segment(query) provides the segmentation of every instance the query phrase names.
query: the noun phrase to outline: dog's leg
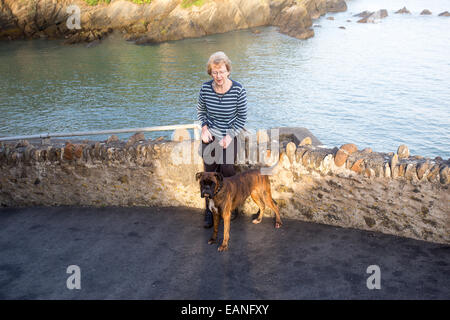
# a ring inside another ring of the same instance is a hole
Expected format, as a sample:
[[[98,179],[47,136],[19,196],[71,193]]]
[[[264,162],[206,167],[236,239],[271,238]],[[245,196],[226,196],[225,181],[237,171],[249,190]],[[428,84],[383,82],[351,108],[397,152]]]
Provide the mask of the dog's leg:
[[[213,214],[213,234],[211,238],[208,242],[208,244],[211,244],[216,243],[218,232],[219,225],[220,219],[220,214],[216,212],[216,213]]]
[[[279,212],[278,206],[276,205],[275,204],[271,196],[272,195],[268,195],[267,199],[266,197],[266,202],[269,207],[274,211],[276,217],[275,228],[280,228],[282,224],[282,223]]]
[[[231,213],[230,206],[226,206],[223,211],[224,229],[224,235],[222,244],[219,246],[218,251],[222,252],[228,250],[228,244],[230,236],[230,229]]]
[[[267,176],[266,177],[263,195],[265,204],[269,206],[274,212],[276,217],[275,228],[280,228],[282,224],[281,218],[280,218],[278,206],[275,204],[271,194],[270,182]]]
[[[259,212],[258,217],[252,220],[253,223],[256,224],[261,223],[265,208],[265,205],[260,196],[258,192],[256,190],[251,193],[251,196],[253,200],[257,205],[259,208]]]

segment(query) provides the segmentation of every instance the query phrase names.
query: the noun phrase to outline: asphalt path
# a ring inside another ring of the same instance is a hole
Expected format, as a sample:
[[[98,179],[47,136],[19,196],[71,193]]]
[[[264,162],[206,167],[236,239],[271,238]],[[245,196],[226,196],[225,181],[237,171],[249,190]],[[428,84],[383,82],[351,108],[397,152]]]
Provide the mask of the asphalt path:
[[[127,208],[114,207],[98,208],[76,207],[33,207],[29,208],[0,208],[0,299],[252,299],[450,299],[450,246],[420,241],[377,233],[285,219],[281,229],[274,229],[274,219],[266,216],[260,225],[252,225],[250,216],[241,216],[231,223],[230,251],[219,253],[217,244],[207,245],[212,230],[203,229],[202,210],[176,207],[162,208],[151,207]],[[380,289],[368,289],[367,280],[373,285],[378,274]],[[379,274],[374,271],[367,272],[368,266],[378,266]],[[72,265],[77,266],[79,273],[67,269]],[[80,289],[68,289],[76,284],[79,279]],[[222,226],[219,230],[219,240],[223,238]]]

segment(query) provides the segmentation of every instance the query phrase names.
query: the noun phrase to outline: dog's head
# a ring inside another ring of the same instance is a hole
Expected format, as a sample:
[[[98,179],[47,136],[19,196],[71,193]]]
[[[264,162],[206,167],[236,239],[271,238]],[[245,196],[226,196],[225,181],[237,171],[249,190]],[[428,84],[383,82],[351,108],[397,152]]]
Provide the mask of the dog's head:
[[[214,197],[214,195],[222,183],[223,179],[223,175],[221,173],[211,172],[199,172],[196,174],[196,178],[197,182],[199,180],[200,187],[201,197],[212,198]]]

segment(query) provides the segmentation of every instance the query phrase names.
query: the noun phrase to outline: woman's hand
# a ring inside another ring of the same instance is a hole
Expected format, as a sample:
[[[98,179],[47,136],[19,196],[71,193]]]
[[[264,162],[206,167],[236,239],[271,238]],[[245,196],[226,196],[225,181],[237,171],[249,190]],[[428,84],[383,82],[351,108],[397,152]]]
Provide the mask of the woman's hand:
[[[202,127],[201,138],[204,143],[209,143],[213,139],[211,134],[206,124]]]
[[[219,145],[223,147],[225,149],[229,146],[232,140],[232,138],[228,135],[226,135],[219,143]]]

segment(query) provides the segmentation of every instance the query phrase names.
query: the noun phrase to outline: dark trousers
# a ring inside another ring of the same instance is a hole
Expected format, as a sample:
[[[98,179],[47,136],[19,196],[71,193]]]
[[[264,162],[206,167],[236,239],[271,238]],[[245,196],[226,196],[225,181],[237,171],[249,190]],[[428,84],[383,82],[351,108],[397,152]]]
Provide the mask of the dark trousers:
[[[202,142],[202,155],[204,166],[205,172],[217,172],[221,173],[225,177],[229,177],[235,175],[234,163],[236,162],[238,142],[237,144],[237,138],[235,137],[227,148],[223,149],[223,147],[218,146],[219,139],[213,136],[213,141],[206,143]],[[223,150],[222,161],[219,161],[221,151]],[[204,199],[206,200],[206,208],[208,208],[208,199]],[[219,152],[216,156],[216,150],[219,150]]]
[[[224,177],[232,176],[235,174],[234,163],[236,162],[237,152],[237,138],[235,137],[230,144],[225,150],[217,144],[219,140],[214,137],[212,142],[206,143],[202,142],[202,154],[205,172],[218,172],[222,173]],[[219,161],[221,152],[223,152],[222,161]],[[219,152],[216,156],[216,150],[219,150]]]

